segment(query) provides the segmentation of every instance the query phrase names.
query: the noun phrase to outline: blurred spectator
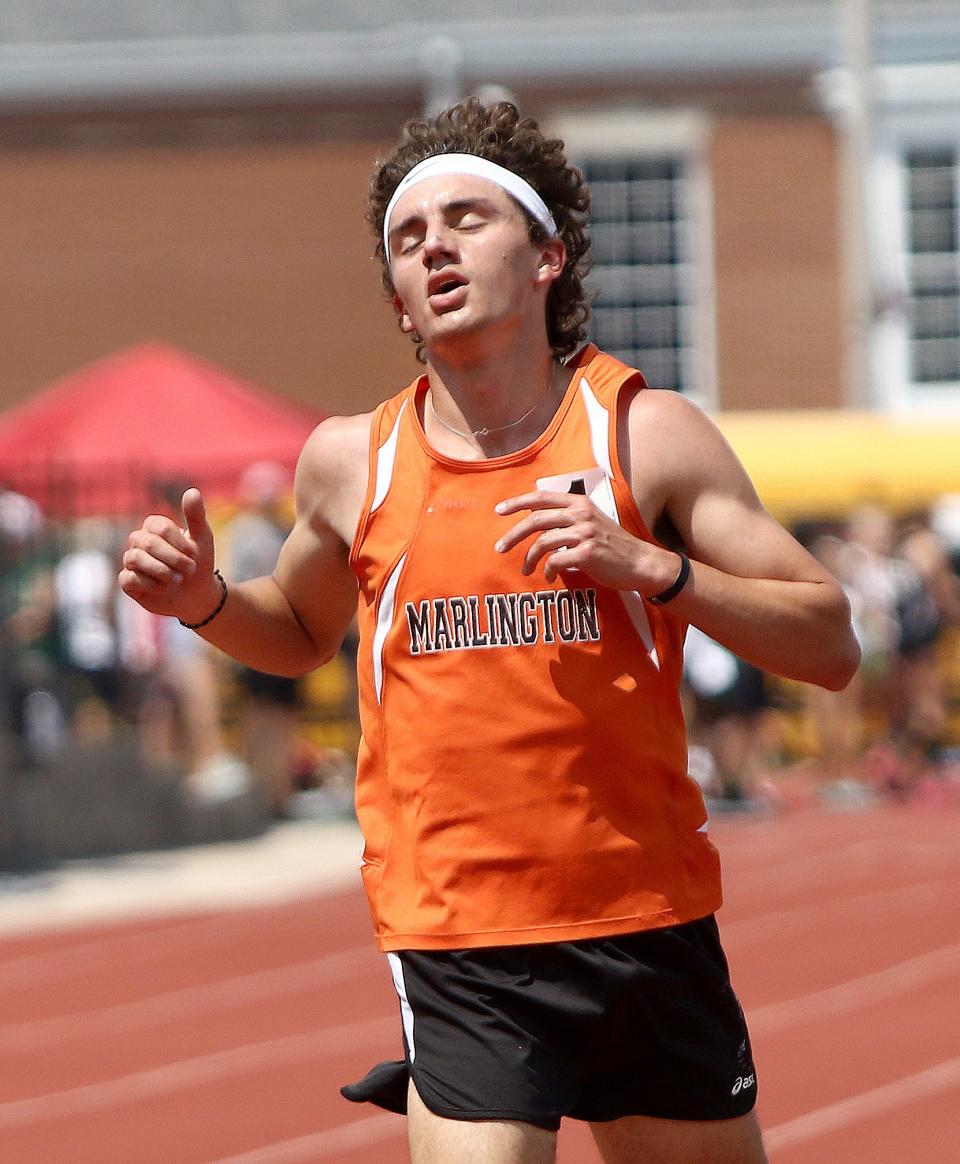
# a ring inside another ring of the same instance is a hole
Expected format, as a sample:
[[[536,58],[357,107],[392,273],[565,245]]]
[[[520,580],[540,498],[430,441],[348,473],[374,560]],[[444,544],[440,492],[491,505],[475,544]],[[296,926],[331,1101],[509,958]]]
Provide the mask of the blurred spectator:
[[[107,520],[87,519],[76,523],[71,532],[72,545],[56,565],[53,576],[55,604],[65,661],[68,672],[68,711],[71,716],[89,699],[97,698],[113,712],[117,709],[120,687],[119,659],[114,618],[116,583],[116,550],[114,529]]]
[[[892,516],[877,506],[863,506],[849,516],[846,539],[821,538],[815,550],[844,585],[849,597],[863,656],[859,674],[844,693],[809,692],[809,706],[821,743],[821,756],[828,778],[837,782],[836,792],[862,792],[868,784],[878,785],[882,790],[907,795],[920,779],[928,759],[942,744],[947,724],[947,708],[936,648],[946,622],[955,615],[957,598],[943,545],[927,525],[915,522],[901,538]],[[873,740],[865,739],[865,729],[873,725]]]
[[[804,686],[805,706],[817,753],[812,768],[815,790],[822,799],[839,807],[861,807],[873,801],[873,790],[863,771],[863,755],[866,737],[865,684],[871,683],[885,705],[894,625],[890,611],[879,541],[871,541],[872,550],[863,556],[850,542],[832,533],[821,533],[810,541],[811,552],[841,582],[850,603],[853,626],[862,650],[861,667],[845,689],[835,692],[809,685]],[[869,539],[874,531],[872,514],[863,516]]]
[[[899,553],[916,571],[936,608],[936,616],[941,627],[960,626],[960,527],[960,506],[957,511],[956,541],[947,521],[948,508],[944,506],[926,515],[919,515],[906,525],[899,546]]]
[[[741,659],[692,625],[687,632],[684,660],[684,681],[692,702],[689,715],[691,746],[691,774],[699,781],[707,799],[728,807],[757,807],[765,803],[771,792],[767,779],[771,761],[769,737],[765,727],[765,714],[770,706],[765,678],[762,672]]]
[[[271,811],[276,818],[287,816],[294,783],[294,742],[298,725],[301,702],[301,682],[297,679],[266,674],[246,667],[236,667],[236,679],[242,695],[241,717],[244,760],[260,780]],[[291,474],[281,466],[271,462],[258,462],[248,467],[238,483],[237,498],[239,510],[226,530],[230,553],[229,576],[239,582],[272,573],[291,525],[288,510],[292,481]]]
[[[356,773],[356,760],[341,749],[331,747],[321,748],[305,737],[300,737],[295,741],[294,762],[296,792],[290,799],[288,809],[289,815],[296,818],[354,819],[354,789]]]
[[[844,550],[835,558],[838,575],[844,584],[853,605],[862,653],[861,676],[865,684],[881,693],[881,702],[886,706],[888,686],[899,635],[896,609],[897,591],[893,554],[895,529],[892,517],[878,506],[863,506],[854,511],[847,522]]]
[[[83,518],[72,524],[47,522],[33,499],[0,487],[0,788],[4,809],[0,822],[0,860],[13,860],[18,868],[53,855],[121,851],[130,844],[152,845],[252,835],[268,824],[268,801],[276,816],[352,816],[353,756],[298,735],[300,684],[254,672],[240,676],[244,699],[240,730],[258,773],[230,750],[222,700],[224,670],[207,642],[172,619],[149,614],[116,585],[121,535],[109,519]],[[272,570],[286,533],[291,474],[275,465],[260,464],[243,475],[242,506],[232,525],[237,577]],[[180,521],[181,482],[158,485],[150,507]]]
[[[49,759],[63,743],[63,721],[61,684],[62,662],[54,599],[53,557],[42,539],[43,517],[33,500],[7,489],[0,494],[0,677],[2,681],[3,725],[8,747],[16,760],[35,764]]]
[[[921,516],[907,525],[896,549],[903,566],[899,574],[898,607],[899,632],[896,677],[902,700],[892,726],[894,734],[901,742],[901,751],[920,767],[937,759],[946,739],[948,716],[944,671],[938,650],[948,627],[960,625],[960,589],[943,543],[930,527],[928,518]]]
[[[949,494],[942,497],[933,505],[930,515],[930,528],[940,541],[955,576],[960,578],[960,494]]]

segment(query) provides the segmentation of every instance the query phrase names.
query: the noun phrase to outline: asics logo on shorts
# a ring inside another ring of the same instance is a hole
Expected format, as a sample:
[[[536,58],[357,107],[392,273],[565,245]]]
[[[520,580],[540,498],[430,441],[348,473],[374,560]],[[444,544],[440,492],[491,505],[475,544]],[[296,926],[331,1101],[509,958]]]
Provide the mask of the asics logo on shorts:
[[[755,1085],[755,1075],[751,1074],[747,1077],[742,1076],[737,1078],[731,1091],[732,1096],[738,1095],[741,1091],[751,1088]]]

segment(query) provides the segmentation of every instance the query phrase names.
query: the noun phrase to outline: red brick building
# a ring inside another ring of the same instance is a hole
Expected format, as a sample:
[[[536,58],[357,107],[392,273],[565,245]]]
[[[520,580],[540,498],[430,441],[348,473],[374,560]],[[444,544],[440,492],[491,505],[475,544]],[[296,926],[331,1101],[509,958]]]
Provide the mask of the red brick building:
[[[594,182],[595,337],[640,364],[653,382],[680,388],[714,409],[823,408],[950,409],[960,396],[960,9],[936,0],[891,0],[873,5],[868,39],[853,3],[848,24],[828,0],[600,3],[588,12],[569,0],[515,7],[491,0],[482,18],[441,21],[430,5],[197,4],[175,9],[146,0],[130,5],[62,0],[31,16],[29,3],[0,12],[0,404],[15,402],[81,364],[146,338],[173,343],[262,384],[330,411],[365,409],[411,376],[414,359],[383,301],[361,205],[371,162],[407,116],[467,93],[498,87],[562,137]]]

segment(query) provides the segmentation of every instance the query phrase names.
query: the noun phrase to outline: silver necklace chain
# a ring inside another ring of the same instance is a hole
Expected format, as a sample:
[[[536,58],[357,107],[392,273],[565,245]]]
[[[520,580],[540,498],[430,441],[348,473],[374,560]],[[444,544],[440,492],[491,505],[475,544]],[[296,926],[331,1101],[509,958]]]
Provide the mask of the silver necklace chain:
[[[442,426],[463,439],[481,438],[517,427],[525,421],[543,402],[551,393],[553,389],[552,382],[544,395],[539,399],[518,419],[502,426],[490,427],[482,427],[476,430],[463,431],[450,424],[441,417],[437,411],[433,401],[432,390],[429,394],[429,402],[431,411],[434,417]]]

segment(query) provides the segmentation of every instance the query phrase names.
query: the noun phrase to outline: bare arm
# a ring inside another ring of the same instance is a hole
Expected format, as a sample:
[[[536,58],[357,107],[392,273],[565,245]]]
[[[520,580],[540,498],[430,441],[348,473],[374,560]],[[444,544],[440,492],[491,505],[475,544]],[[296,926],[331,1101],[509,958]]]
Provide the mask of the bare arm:
[[[839,690],[849,682],[860,659],[846,598],[838,582],[765,511],[741,464],[709,418],[677,394],[645,390],[632,400],[622,448],[637,502],[649,528],[671,525],[693,561],[690,581],[670,605],[677,614],[758,667],[780,675]],[[652,596],[666,590],[678,575],[680,559],[675,551],[635,539],[581,497],[540,493],[510,500],[501,511],[506,514],[532,510],[500,543],[505,551],[536,532],[523,568],[528,573],[542,561],[547,578],[574,566],[604,585]]]
[[[640,393],[631,409],[631,456],[644,455],[633,434],[648,429],[647,421],[662,429],[665,466],[659,481],[663,512],[676,529],[693,561],[691,581],[674,602],[677,613],[754,665],[777,674],[838,690],[848,683],[859,663],[859,649],[851,624],[849,604],[839,583],[764,509],[742,465],[714,425],[699,409],[672,393]]]
[[[296,478],[296,522],[282,549],[274,575],[229,585],[229,597],[220,614],[196,633],[247,666],[282,675],[301,675],[327,661],[337,650],[356,610],[357,584],[348,564],[349,546],[365,483],[367,417],[328,419],[309,437],[299,461]],[[214,542],[199,490],[188,490],[183,499],[184,527],[165,517],[151,516],[129,538],[119,579],[122,589],[149,610],[191,623],[204,619],[218,604],[222,590],[214,574]]]

